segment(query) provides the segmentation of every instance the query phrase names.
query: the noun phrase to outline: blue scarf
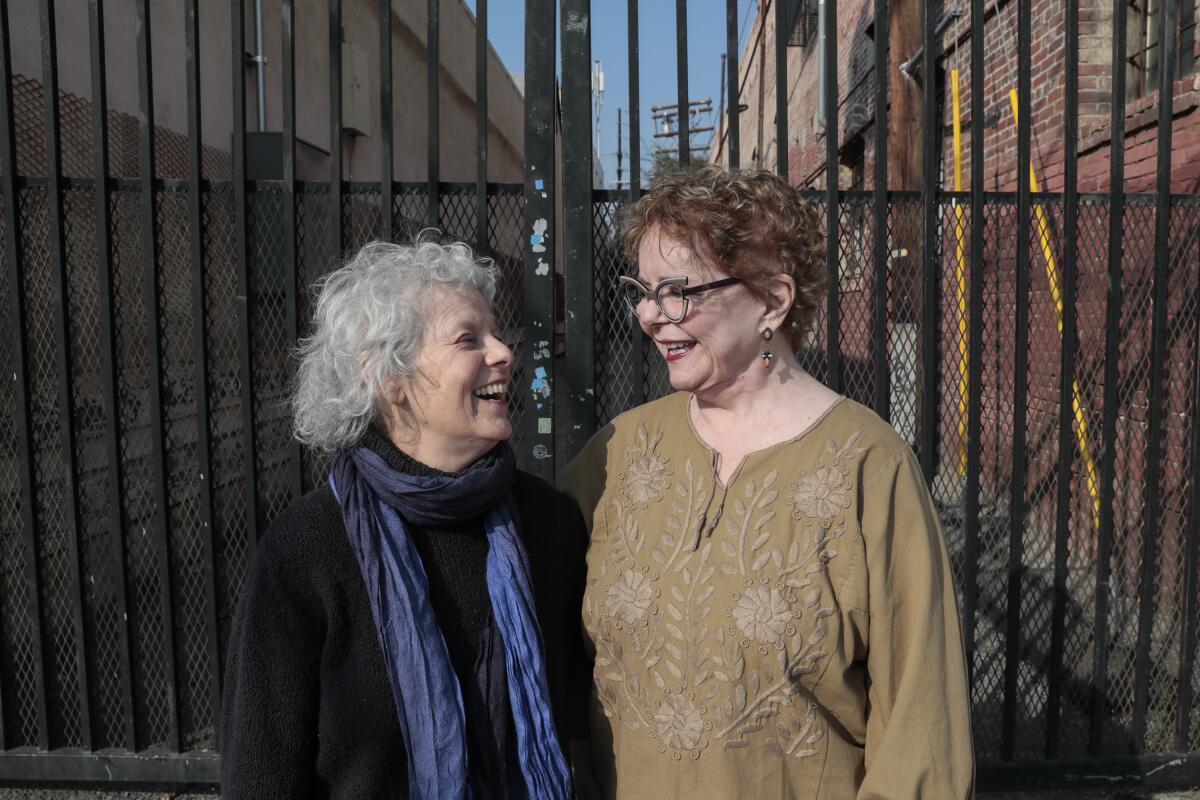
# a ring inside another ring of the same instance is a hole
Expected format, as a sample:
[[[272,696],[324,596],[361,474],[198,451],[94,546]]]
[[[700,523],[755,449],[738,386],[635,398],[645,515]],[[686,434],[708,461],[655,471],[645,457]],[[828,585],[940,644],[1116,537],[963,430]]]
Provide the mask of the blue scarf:
[[[571,796],[569,772],[554,731],[526,553],[517,535],[511,490],[515,480],[515,459],[506,444],[499,447],[494,463],[453,476],[427,477],[406,474],[390,467],[383,458],[361,444],[334,458],[328,479],[340,505],[346,530],[362,571],[390,679],[408,759],[409,791],[413,800],[461,800],[469,797],[465,712],[462,693],[429,598],[427,576],[405,525],[442,526],[484,515],[489,547],[486,565],[486,581],[496,623],[504,646],[509,696],[521,770],[529,800],[565,800]]]

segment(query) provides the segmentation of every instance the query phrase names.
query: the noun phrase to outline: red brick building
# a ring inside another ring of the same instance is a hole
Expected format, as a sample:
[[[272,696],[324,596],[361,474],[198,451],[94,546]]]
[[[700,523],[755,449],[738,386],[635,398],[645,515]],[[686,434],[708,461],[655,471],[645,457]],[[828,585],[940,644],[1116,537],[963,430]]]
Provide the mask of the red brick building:
[[[970,203],[943,197],[939,205],[939,314],[932,323],[938,344],[938,468],[934,494],[949,509],[962,502],[963,422],[970,270],[983,270],[981,551],[984,562],[1006,553],[1012,472],[1014,387],[1027,384],[1024,563],[1033,581],[1052,566],[1056,503],[1061,355],[1060,312],[1075,313],[1078,326],[1070,556],[1074,599],[1088,616],[1094,598],[1100,465],[1105,446],[1115,448],[1112,602],[1136,604],[1145,521],[1158,120],[1158,1],[1130,0],[1127,13],[1124,191],[1129,192],[1123,223],[1116,427],[1106,437],[1103,425],[1108,288],[1113,26],[1112,0],[1079,0],[1078,188],[1083,194],[1078,221],[1077,296],[1064,299],[1061,197],[1035,198],[1029,259],[1028,371],[1015,376],[1017,132],[1009,95],[1017,80],[1017,2],[985,0],[983,138],[985,208],[983,253],[971,253]],[[1160,499],[1162,512],[1156,555],[1157,631],[1177,623],[1182,603],[1184,534],[1192,474],[1190,439],[1196,412],[1200,282],[1200,37],[1195,36],[1196,0],[1167,0],[1178,4],[1171,160],[1171,213]],[[849,191],[842,199],[840,218],[840,344],[846,393],[871,399],[872,332],[878,322],[887,326],[892,423],[915,443],[919,442],[921,305],[924,258],[922,204],[914,194],[894,194],[889,209],[888,320],[874,320],[873,221],[870,196]],[[964,192],[971,188],[971,28],[968,2],[944,3],[937,74],[932,81],[921,75],[919,58],[910,79],[898,67],[918,54],[922,3],[902,0],[891,7],[889,190],[921,190],[922,103],[926,89],[935,89],[941,122],[938,190],[954,191],[957,160]],[[837,3],[837,101],[839,189],[873,189],[876,81],[874,0],[842,0]],[[787,56],[787,156],[790,180],[800,188],[825,189],[826,151],[819,74],[822,49],[816,0],[785,0],[794,16]],[[1033,0],[1031,63],[1032,162],[1040,192],[1063,191],[1066,48],[1064,0]],[[777,160],[773,1],[761,1],[739,60],[740,165],[774,169]],[[1110,670],[1116,708],[1128,709],[1131,667],[1118,658]],[[951,76],[957,71],[961,149],[955,156]],[[897,46],[897,17],[915,14],[915,40]],[[1168,636],[1154,644],[1154,658],[1177,659],[1178,646]],[[724,119],[709,158],[729,163]],[[1109,628],[1118,653],[1137,630]],[[1085,662],[1094,635],[1085,630],[1073,651]],[[823,350],[827,334],[819,325],[813,346]],[[1033,753],[1040,745],[1035,727],[1027,744]],[[1038,680],[1031,676],[1025,689],[1036,692]]]

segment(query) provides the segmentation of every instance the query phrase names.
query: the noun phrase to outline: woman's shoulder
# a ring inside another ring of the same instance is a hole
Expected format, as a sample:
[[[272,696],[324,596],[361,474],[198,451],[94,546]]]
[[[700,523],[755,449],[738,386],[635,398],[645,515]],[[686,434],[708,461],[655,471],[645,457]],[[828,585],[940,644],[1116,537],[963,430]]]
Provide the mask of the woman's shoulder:
[[[666,424],[686,424],[687,405],[691,397],[690,393],[680,391],[671,393],[657,399],[643,403],[620,414],[611,421],[610,425],[619,432],[636,431],[640,426],[660,427]]]
[[[827,415],[822,422],[822,438],[841,449],[854,453],[861,466],[861,478],[865,484],[869,484],[903,464],[916,461],[911,446],[890,423],[879,416],[876,411],[848,397],[843,397]]]
[[[326,559],[337,550],[337,541],[346,542],[345,529],[337,500],[329,486],[322,485],[299,497],[281,512],[270,525],[258,545],[261,557],[268,559],[275,567]]]
[[[519,510],[524,514],[531,511],[541,513],[548,511],[556,511],[562,508],[574,506],[568,495],[556,488],[544,479],[524,470],[518,469],[513,490]]]
[[[687,425],[687,406],[691,396],[688,392],[674,392],[663,397],[642,404],[619,414],[594,434],[584,447],[576,461],[592,463],[614,446],[623,447],[637,440],[639,436],[651,436],[674,427]]]
[[[859,446],[885,450],[889,452],[908,447],[908,445],[892,426],[872,409],[848,397],[842,396],[827,413],[825,421],[831,429],[845,431],[855,435]]]
[[[541,478],[519,469],[513,493],[521,519],[527,546],[536,547],[547,543],[558,545],[565,541],[574,541],[581,547],[586,547],[586,529],[578,505],[565,493],[555,488]]]

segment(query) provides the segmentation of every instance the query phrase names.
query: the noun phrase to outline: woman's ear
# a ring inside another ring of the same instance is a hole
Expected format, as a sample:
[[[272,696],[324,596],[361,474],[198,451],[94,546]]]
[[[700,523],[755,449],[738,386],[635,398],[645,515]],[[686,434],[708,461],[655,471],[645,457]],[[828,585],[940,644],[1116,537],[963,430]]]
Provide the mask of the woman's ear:
[[[392,378],[387,383],[384,392],[384,397],[385,405],[390,408],[393,407],[404,410],[408,409],[411,404],[405,381],[398,378]]]
[[[760,327],[770,327],[776,330],[783,326],[791,309],[796,302],[797,292],[794,280],[790,275],[782,274],[777,274],[768,279],[766,286],[765,309]]]

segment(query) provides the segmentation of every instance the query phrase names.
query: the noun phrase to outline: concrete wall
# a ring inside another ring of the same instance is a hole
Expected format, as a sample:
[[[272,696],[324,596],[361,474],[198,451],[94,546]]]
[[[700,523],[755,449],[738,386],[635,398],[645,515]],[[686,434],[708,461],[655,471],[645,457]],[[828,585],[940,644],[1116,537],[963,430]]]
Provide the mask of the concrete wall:
[[[441,179],[448,182],[475,180],[475,20],[462,0],[443,2],[440,19],[439,134]],[[422,180],[427,176],[426,5],[422,0],[394,0],[392,7],[394,179]],[[296,97],[299,178],[327,178],[329,143],[328,13],[325,0],[297,0],[295,27]],[[107,85],[114,153],[113,174],[135,176],[137,160],[119,157],[126,150],[136,154],[136,118],[138,113],[137,28],[134,0],[110,0],[105,5]],[[345,40],[359,46],[368,60],[363,90],[368,123],[365,135],[343,134],[344,175],[349,181],[380,179],[378,9],[372,0],[345,0],[342,21]],[[199,6],[201,35],[202,141],[215,152],[229,152],[232,131],[232,80],[228,4],[203,2]],[[155,122],[167,135],[187,133],[183,4],[151,3],[151,25]],[[488,50],[489,181],[521,181],[523,144],[523,97],[491,46]],[[56,17],[60,90],[86,103],[92,98],[87,0],[58,0]],[[40,85],[42,78],[38,3],[17,3],[10,9],[14,73]],[[268,60],[266,71],[266,130],[282,129],[281,21],[279,0],[264,0],[264,47]],[[91,129],[82,123],[74,127],[64,124],[64,157],[90,165]],[[28,112],[30,132],[18,143],[34,164],[41,160],[40,107]],[[244,67],[247,129],[256,129],[257,93],[254,69]],[[245,40],[247,51],[254,48],[253,0],[246,1]],[[160,158],[158,170],[165,177],[183,177],[178,159]],[[207,177],[227,178],[228,164],[217,158],[206,159]],[[114,124],[113,116],[132,124]]]

